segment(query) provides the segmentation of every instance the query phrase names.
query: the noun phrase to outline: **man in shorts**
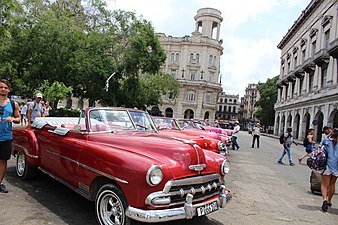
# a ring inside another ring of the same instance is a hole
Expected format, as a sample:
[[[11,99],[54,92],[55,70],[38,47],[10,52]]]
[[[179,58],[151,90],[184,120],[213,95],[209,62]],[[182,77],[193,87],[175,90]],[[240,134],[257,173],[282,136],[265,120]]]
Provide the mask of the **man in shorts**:
[[[12,104],[8,96],[11,86],[9,82],[5,79],[1,79],[0,82],[0,193],[8,193],[8,191],[4,184],[2,183],[7,169],[7,162],[10,158],[11,154],[12,140],[12,123],[20,124],[20,119],[19,106],[15,101],[14,112],[13,111]]]

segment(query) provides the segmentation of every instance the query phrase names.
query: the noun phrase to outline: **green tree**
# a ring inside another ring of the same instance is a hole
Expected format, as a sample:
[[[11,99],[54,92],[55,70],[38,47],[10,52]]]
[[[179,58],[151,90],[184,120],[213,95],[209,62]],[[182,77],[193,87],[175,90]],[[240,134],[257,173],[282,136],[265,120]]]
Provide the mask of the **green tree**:
[[[277,89],[278,91],[276,84],[278,80],[279,76],[276,76],[272,78],[268,78],[266,82],[265,83],[261,83],[258,85],[258,89],[260,94],[260,98],[255,104],[256,107],[258,107],[257,111],[255,112],[255,116],[260,120],[261,124],[265,126],[265,127],[274,125],[275,113],[274,109],[274,105],[277,99]]]
[[[57,108],[57,104],[59,100],[63,100],[70,96],[73,89],[72,87],[67,87],[64,83],[56,81],[51,84],[46,80],[44,80],[38,90],[45,96],[44,99],[49,101],[52,103],[50,104],[53,108]]]

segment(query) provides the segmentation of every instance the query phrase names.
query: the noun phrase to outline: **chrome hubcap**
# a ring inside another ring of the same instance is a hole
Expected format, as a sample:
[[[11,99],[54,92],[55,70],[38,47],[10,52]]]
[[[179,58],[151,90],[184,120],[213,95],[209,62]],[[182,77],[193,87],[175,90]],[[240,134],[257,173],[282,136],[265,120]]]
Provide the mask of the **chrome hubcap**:
[[[21,176],[24,174],[25,168],[25,155],[21,153],[18,153],[17,163],[16,167],[17,173],[20,177]]]
[[[100,217],[102,220],[103,224],[112,225],[120,225],[124,224],[124,210],[123,205],[119,198],[115,193],[111,192],[103,194],[102,195],[102,199],[101,199],[99,207]]]

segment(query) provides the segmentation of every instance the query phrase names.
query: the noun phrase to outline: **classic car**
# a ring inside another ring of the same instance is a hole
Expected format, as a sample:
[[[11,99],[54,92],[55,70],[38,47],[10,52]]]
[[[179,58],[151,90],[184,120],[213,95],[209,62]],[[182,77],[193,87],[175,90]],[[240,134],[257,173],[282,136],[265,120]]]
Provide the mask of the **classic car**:
[[[121,108],[87,108],[81,112],[80,118],[67,118],[45,117],[37,118],[30,128],[14,128],[13,133],[13,154],[16,158],[16,174],[24,180],[34,178],[38,169],[44,172],[91,201],[95,202],[95,214],[99,225],[127,225],[132,220],[151,223],[184,219],[190,219],[195,216],[203,216],[224,207],[231,198],[231,193],[225,187],[225,176],[229,171],[229,163],[226,157],[210,151],[204,151],[193,141],[177,139],[150,132],[139,131],[128,110]]]
[[[199,124],[203,129],[207,131],[211,131],[217,133],[224,134],[230,136],[232,135],[232,130],[228,129],[223,129],[225,128],[211,126],[206,124],[204,120],[196,119],[192,119],[191,121],[196,124]]]
[[[221,140],[208,137],[204,137],[203,135],[197,135],[190,132],[183,131],[178,125],[175,119],[167,117],[152,117],[153,120],[160,134],[163,134],[168,135],[174,137],[191,140],[195,141],[199,146],[203,149],[209,150],[217,153],[221,153],[225,155],[227,155],[227,149],[226,144],[224,144]]]
[[[231,140],[231,136],[229,135],[213,132],[212,132],[205,130],[204,126],[203,126],[199,123],[194,122],[193,120],[187,119],[179,119],[177,120],[176,120],[180,128],[184,131],[191,133],[191,134],[200,135],[207,137],[216,139],[220,139],[222,142],[226,144],[226,146],[230,146],[232,141]]]

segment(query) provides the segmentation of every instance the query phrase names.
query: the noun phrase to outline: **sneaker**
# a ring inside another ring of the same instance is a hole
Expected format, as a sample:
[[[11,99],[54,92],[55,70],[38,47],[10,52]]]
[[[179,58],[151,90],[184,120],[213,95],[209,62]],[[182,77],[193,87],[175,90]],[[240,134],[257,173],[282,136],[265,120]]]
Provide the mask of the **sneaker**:
[[[290,166],[294,166],[296,164],[292,162],[291,164],[290,162]]]
[[[322,208],[322,209],[325,213],[328,209],[328,202],[327,201],[323,201]]]
[[[301,165],[302,159],[298,158],[299,165],[300,163]]]
[[[4,184],[0,184],[0,193],[8,193],[8,191]]]
[[[285,164],[281,161],[277,161],[278,164]]]

